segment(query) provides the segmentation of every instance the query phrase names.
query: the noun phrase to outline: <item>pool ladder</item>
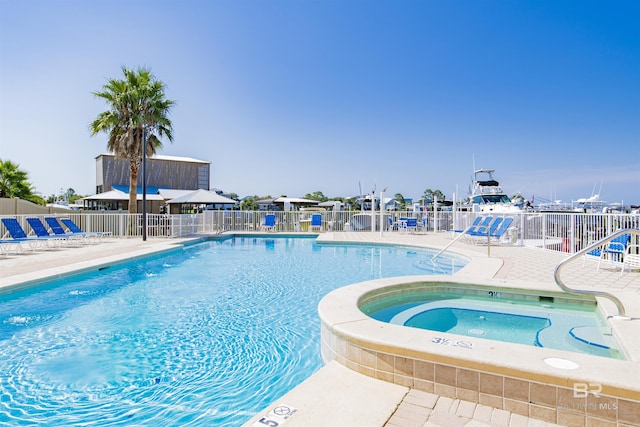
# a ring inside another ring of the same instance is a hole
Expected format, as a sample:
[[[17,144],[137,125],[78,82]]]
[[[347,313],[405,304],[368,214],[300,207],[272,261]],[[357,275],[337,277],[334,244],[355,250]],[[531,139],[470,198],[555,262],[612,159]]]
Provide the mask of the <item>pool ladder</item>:
[[[615,296],[609,293],[603,291],[589,290],[578,290],[567,287],[560,278],[560,273],[562,269],[566,264],[611,241],[618,236],[625,234],[640,236],[640,230],[636,229],[620,229],[599,241],[594,243],[571,255],[556,265],[554,273],[555,282],[565,292],[577,294],[589,294],[606,298],[612,301],[616,306],[618,310],[618,316],[622,317],[626,317],[626,314],[624,306],[620,300]]]

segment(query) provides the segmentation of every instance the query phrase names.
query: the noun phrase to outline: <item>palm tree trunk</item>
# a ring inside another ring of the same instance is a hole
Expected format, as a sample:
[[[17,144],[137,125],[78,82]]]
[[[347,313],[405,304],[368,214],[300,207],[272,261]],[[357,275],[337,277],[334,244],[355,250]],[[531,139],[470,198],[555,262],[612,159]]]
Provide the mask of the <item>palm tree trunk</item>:
[[[134,214],[137,213],[137,185],[138,169],[138,165],[130,161],[130,175],[129,198],[129,204],[128,208],[130,214]]]

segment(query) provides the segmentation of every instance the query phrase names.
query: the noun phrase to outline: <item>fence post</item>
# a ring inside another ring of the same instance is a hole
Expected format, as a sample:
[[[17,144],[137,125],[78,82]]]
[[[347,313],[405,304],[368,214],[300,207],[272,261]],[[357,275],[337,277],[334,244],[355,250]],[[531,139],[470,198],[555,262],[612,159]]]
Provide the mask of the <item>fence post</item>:
[[[577,216],[575,215],[571,215],[570,218],[571,222],[570,227],[570,231],[569,238],[570,246],[568,252],[569,253],[573,253],[575,250],[575,240],[576,224],[576,220]]]

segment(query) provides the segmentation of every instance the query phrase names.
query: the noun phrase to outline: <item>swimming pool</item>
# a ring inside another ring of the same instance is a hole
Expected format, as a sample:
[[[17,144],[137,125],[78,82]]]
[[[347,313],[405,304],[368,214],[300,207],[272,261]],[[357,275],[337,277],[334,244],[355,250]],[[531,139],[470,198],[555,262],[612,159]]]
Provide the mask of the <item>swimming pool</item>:
[[[322,366],[317,309],[318,301],[333,289],[362,280],[407,275],[426,275],[424,260],[433,256],[433,251],[404,247],[320,244],[309,238],[239,237],[231,239],[208,241],[166,254],[65,279],[0,297],[0,423],[64,425],[76,424],[91,425],[240,425]],[[458,270],[468,261],[463,258],[451,257],[432,268],[435,275]]]
[[[382,296],[363,303],[359,308],[374,319],[394,324],[467,336],[569,351],[614,358],[624,358],[610,328],[597,309],[595,301],[575,300],[565,297],[519,294],[515,292],[460,288],[453,291],[434,286],[431,291],[421,290],[411,292],[389,291],[387,296]]]

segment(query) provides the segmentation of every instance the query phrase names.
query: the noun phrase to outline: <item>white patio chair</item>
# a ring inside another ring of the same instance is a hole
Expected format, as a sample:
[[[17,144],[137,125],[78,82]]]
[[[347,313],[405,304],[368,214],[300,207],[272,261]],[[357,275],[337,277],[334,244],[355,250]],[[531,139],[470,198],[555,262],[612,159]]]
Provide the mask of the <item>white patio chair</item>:
[[[634,268],[636,269],[640,269],[640,245],[628,245],[625,252],[622,264],[621,277],[624,272],[626,267],[628,266],[630,271]]]

